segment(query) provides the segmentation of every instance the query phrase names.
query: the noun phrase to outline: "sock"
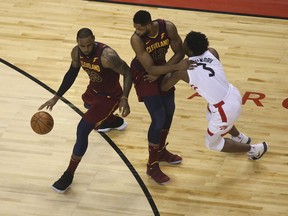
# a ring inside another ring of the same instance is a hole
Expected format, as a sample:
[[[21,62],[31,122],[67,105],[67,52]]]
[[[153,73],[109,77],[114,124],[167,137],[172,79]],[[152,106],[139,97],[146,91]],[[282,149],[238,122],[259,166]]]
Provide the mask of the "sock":
[[[161,129],[160,142],[159,151],[163,150],[164,148],[165,150],[166,144],[166,139],[168,135],[169,131],[169,129],[163,129],[162,131]]]
[[[158,155],[159,145],[149,145],[149,155],[148,164],[151,165],[152,165],[159,162],[158,159]]]

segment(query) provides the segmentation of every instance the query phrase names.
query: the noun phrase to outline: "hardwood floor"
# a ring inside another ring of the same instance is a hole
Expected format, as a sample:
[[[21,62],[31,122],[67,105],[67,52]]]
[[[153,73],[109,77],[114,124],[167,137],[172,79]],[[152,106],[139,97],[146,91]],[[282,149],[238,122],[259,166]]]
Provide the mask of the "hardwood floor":
[[[95,32],[96,40],[109,44],[129,64],[134,55],[130,45],[130,37],[133,32],[132,18],[135,12],[141,9],[149,10],[154,18],[163,18],[173,21],[177,26],[182,39],[191,29],[204,32],[210,39],[210,45],[218,50],[229,81],[239,88],[244,100],[242,115],[237,123],[237,127],[252,138],[255,143],[265,140],[270,144],[269,152],[259,161],[249,161],[245,154],[229,154],[213,152],[204,147],[204,136],[207,125],[205,115],[206,104],[200,97],[192,97],[194,93],[185,83],[178,83],[176,87],[176,110],[172,127],[168,138],[169,144],[168,149],[183,156],[183,163],[179,166],[162,165],[163,171],[172,178],[171,182],[164,186],[158,185],[146,176],[147,144],[147,132],[150,120],[143,104],[139,103],[133,88],[129,99],[132,111],[127,118],[129,126],[125,132],[113,131],[107,134],[123,152],[137,171],[151,194],[161,215],[168,216],[216,216],[276,215],[286,216],[288,211],[288,138],[287,134],[288,104],[287,76],[288,60],[288,20],[283,20],[177,10],[73,0],[69,1],[62,0],[52,1],[11,0],[0,2],[0,57],[27,72],[53,89],[57,90],[70,64],[70,52],[75,43],[76,32],[83,27],[89,27]],[[62,102],[56,105],[52,113],[55,120],[55,127],[52,132],[44,136],[34,135],[28,121],[40,105],[51,97],[51,93],[4,65],[0,63],[0,156],[0,215],[10,216],[19,215],[87,216],[102,215],[153,215],[151,208],[142,190],[129,170],[109,144],[97,132],[90,136],[90,146],[78,169],[72,188],[64,195],[57,194],[50,189],[51,184],[60,176],[66,167],[74,144],[75,128],[79,120],[79,115]],[[86,89],[88,79],[84,73],[80,73],[72,88],[64,95],[68,100],[84,112],[80,94]]]

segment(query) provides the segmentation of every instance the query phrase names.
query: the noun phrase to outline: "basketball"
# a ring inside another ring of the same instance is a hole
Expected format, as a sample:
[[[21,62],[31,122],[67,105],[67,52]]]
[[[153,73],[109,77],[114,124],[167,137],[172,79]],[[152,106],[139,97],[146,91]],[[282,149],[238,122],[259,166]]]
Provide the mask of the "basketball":
[[[54,123],[53,117],[48,113],[44,111],[40,111],[36,113],[32,116],[30,123],[31,125],[31,127],[35,133],[40,134],[46,134],[50,132],[53,129]]]

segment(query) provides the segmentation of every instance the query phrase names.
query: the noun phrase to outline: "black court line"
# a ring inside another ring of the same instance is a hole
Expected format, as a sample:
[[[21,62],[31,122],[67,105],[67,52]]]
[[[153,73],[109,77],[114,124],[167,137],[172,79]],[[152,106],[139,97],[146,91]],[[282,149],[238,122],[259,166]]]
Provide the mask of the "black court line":
[[[141,6],[157,8],[162,8],[173,9],[182,10],[199,12],[214,13],[224,14],[231,15],[247,16],[254,17],[264,18],[275,19],[279,19],[288,20],[288,18],[277,16],[272,16],[256,14],[239,13],[235,12],[229,12],[214,10],[197,9],[193,8],[176,7],[172,6],[158,5],[146,4],[140,3],[134,2],[136,3],[122,2],[115,2],[112,0],[83,0],[86,1],[103,2],[107,3],[120,4],[137,6]]]
[[[141,178],[133,166],[124,154],[110,138],[109,136],[102,132],[98,132],[110,145],[116,152],[126,165],[137,181],[145,195],[153,211],[155,216],[160,216],[160,214],[154,201],[149,191]],[[35,82],[48,91],[53,94],[57,92],[42,82],[31,75],[12,64],[0,58],[0,62],[6,65],[20,73]],[[83,116],[83,112],[78,108],[66,99],[63,97],[59,98],[72,109],[81,116]]]

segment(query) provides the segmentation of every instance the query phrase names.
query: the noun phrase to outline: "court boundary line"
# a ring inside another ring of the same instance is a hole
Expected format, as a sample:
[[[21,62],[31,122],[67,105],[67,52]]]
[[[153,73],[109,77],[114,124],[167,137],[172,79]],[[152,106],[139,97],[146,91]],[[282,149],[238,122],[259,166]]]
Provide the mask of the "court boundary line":
[[[135,178],[142,190],[149,203],[152,210],[155,216],[160,216],[160,214],[156,205],[148,189],[138,173],[131,163],[128,159],[118,147],[111,139],[108,135],[103,132],[98,132],[109,144],[115,151],[119,156],[128,168],[132,174]],[[35,82],[48,91],[53,94],[57,92],[51,88],[44,83],[33,76],[14,65],[8,62],[1,58],[0,57],[0,62],[9,67],[15,70],[26,77]],[[62,96],[60,99],[67,105],[82,117],[83,116],[83,112],[73,104],[65,98]]]
[[[245,16],[252,17],[264,18],[273,19],[277,19],[288,20],[288,18],[286,17],[272,16],[256,14],[249,14],[243,13],[229,12],[213,10],[195,9],[191,8],[177,7],[161,5],[157,5],[138,3],[120,2],[109,1],[105,0],[85,0],[83,1],[98,2],[115,4],[119,4],[137,6],[141,6],[157,8],[173,9],[180,10],[192,11],[199,12],[213,13],[231,15]]]

